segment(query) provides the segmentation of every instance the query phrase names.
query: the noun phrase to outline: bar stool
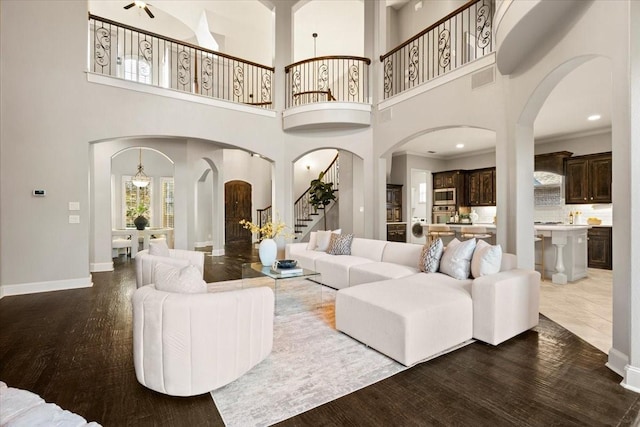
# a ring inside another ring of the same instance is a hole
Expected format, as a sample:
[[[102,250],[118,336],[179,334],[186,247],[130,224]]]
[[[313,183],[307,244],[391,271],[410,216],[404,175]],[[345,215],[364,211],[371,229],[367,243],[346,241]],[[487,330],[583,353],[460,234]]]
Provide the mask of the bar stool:
[[[486,240],[485,239],[493,240],[493,234],[488,232],[487,231],[486,227],[482,226],[462,226],[461,229],[461,235],[462,239],[468,239],[473,238]]]
[[[451,229],[448,225],[436,224],[430,224],[428,227],[428,233],[429,243],[431,243],[438,238],[455,236],[455,232],[451,230]]]
[[[541,270],[540,272],[541,274],[541,278],[544,282],[545,278],[544,256],[544,235],[540,234],[536,234],[538,235],[534,235],[534,246],[537,242],[541,242],[541,252],[540,261],[541,262],[537,263],[534,262],[534,268],[539,266]]]

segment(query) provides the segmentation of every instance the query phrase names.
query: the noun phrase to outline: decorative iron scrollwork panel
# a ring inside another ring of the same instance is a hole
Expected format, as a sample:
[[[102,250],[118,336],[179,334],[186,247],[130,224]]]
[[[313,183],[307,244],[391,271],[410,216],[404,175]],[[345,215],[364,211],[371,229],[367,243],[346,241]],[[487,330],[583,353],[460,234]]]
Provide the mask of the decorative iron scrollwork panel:
[[[111,38],[110,33],[107,29],[103,28],[95,28],[95,35],[94,58],[96,64],[102,67],[109,66],[110,62],[110,46]]]
[[[266,72],[264,72],[262,77],[261,92],[261,101],[264,102],[271,102],[272,98],[271,97],[271,77],[270,73]]]
[[[451,54],[450,49],[450,32],[448,29],[444,29],[439,33],[438,42],[438,49],[439,67],[446,68],[450,63]]]
[[[414,82],[418,76],[420,67],[419,60],[419,48],[416,44],[410,48],[409,55],[408,75],[409,81]]]
[[[244,69],[240,66],[234,66],[234,72],[233,85],[234,95],[239,98],[243,98],[242,97],[244,90]]]
[[[204,57],[202,61],[202,87],[204,90],[209,91],[212,89],[213,71],[213,60],[209,57]]]
[[[384,66],[384,90],[385,94],[391,93],[393,88],[393,63],[391,57],[385,59]]]
[[[191,59],[189,54],[186,50],[181,50],[178,54],[178,82],[182,85],[186,85],[190,83],[190,65]]]
[[[318,76],[317,87],[319,91],[322,91],[327,89],[328,85],[328,66],[325,64],[321,64],[318,70]]]
[[[300,103],[300,97],[295,95],[301,92],[301,73],[299,69],[295,69],[292,76],[292,97],[293,101],[296,105]]]
[[[354,97],[358,95],[359,89],[359,67],[353,63],[349,68],[349,75],[348,86],[349,94]]]
[[[484,3],[477,9],[477,13],[476,20],[477,24],[476,28],[477,34],[477,44],[479,48],[485,48],[490,44],[491,40],[492,29],[491,14],[491,3]]]

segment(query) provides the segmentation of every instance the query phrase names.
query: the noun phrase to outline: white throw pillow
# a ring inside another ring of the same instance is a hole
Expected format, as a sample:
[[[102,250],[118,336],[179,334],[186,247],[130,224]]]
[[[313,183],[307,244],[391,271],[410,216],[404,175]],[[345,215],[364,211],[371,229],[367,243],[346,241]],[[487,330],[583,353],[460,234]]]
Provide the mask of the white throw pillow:
[[[166,240],[159,240],[156,242],[151,242],[149,245],[149,252],[147,252],[151,255],[154,255],[166,257],[169,257],[170,255],[169,249],[167,245]]]
[[[439,266],[441,258],[443,254],[444,248],[443,244],[442,239],[438,238],[429,245],[425,244],[423,247],[418,264],[419,269],[421,272],[434,273],[438,271]]]
[[[317,245],[317,232],[311,232],[310,234],[310,238],[308,244],[306,248],[306,250],[315,250],[315,249]]]
[[[314,250],[324,252],[326,252],[329,246],[331,235],[332,233],[337,234],[341,234],[341,228],[333,231],[329,230],[324,231],[324,230],[317,231],[316,238],[316,246]]]
[[[470,272],[470,266],[476,243],[475,239],[471,239],[461,242],[457,239],[453,239],[446,248],[440,262],[440,272],[441,272],[459,280],[463,280],[469,278]]]
[[[471,262],[471,272],[473,277],[476,278],[486,275],[497,274],[500,270],[502,258],[502,250],[500,245],[491,245],[483,240],[478,240]]]
[[[156,289],[161,291],[177,293],[207,293],[207,287],[206,283],[202,278],[202,274],[196,266],[191,265],[181,268],[175,267],[167,264],[159,263],[154,267],[155,283]]]

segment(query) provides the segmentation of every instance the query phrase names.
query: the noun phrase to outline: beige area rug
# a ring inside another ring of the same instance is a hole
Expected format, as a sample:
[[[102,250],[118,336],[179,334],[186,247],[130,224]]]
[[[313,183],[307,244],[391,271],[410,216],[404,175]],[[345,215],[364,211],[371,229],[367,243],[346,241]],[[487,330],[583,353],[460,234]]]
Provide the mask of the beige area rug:
[[[274,343],[271,355],[242,377],[230,384],[211,393],[214,401],[226,425],[231,426],[267,426],[289,418],[386,378],[407,368],[403,365],[369,348],[346,335],[335,330],[334,313],[335,290],[327,288],[310,281],[293,279],[279,282],[276,294],[276,314],[274,322]],[[233,289],[241,286],[241,280],[209,285],[211,290]],[[271,280],[257,279],[253,285],[273,285]]]

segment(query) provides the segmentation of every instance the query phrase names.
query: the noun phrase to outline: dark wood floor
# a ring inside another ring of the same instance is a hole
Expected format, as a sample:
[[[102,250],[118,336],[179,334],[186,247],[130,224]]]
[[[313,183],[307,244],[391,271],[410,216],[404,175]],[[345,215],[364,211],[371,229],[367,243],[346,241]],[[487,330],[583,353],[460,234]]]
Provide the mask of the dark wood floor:
[[[437,425],[482,426],[549,426],[632,425],[640,409],[640,396],[619,386],[621,378],[605,367],[606,355],[543,316],[538,327],[496,347],[475,343],[426,363],[415,366],[390,378],[283,422],[282,426],[414,426]],[[106,426],[144,425],[155,426],[191,426],[222,425],[222,421],[209,394],[188,398],[168,397],[146,389],[136,381],[133,365],[130,298],[135,286],[134,262],[119,257],[115,272],[93,273],[93,288],[8,297],[0,299],[0,379],[10,386],[30,390],[47,400]],[[228,248],[225,257],[206,257],[205,275],[207,282],[240,278],[240,263],[257,260],[256,251],[249,247]]]

